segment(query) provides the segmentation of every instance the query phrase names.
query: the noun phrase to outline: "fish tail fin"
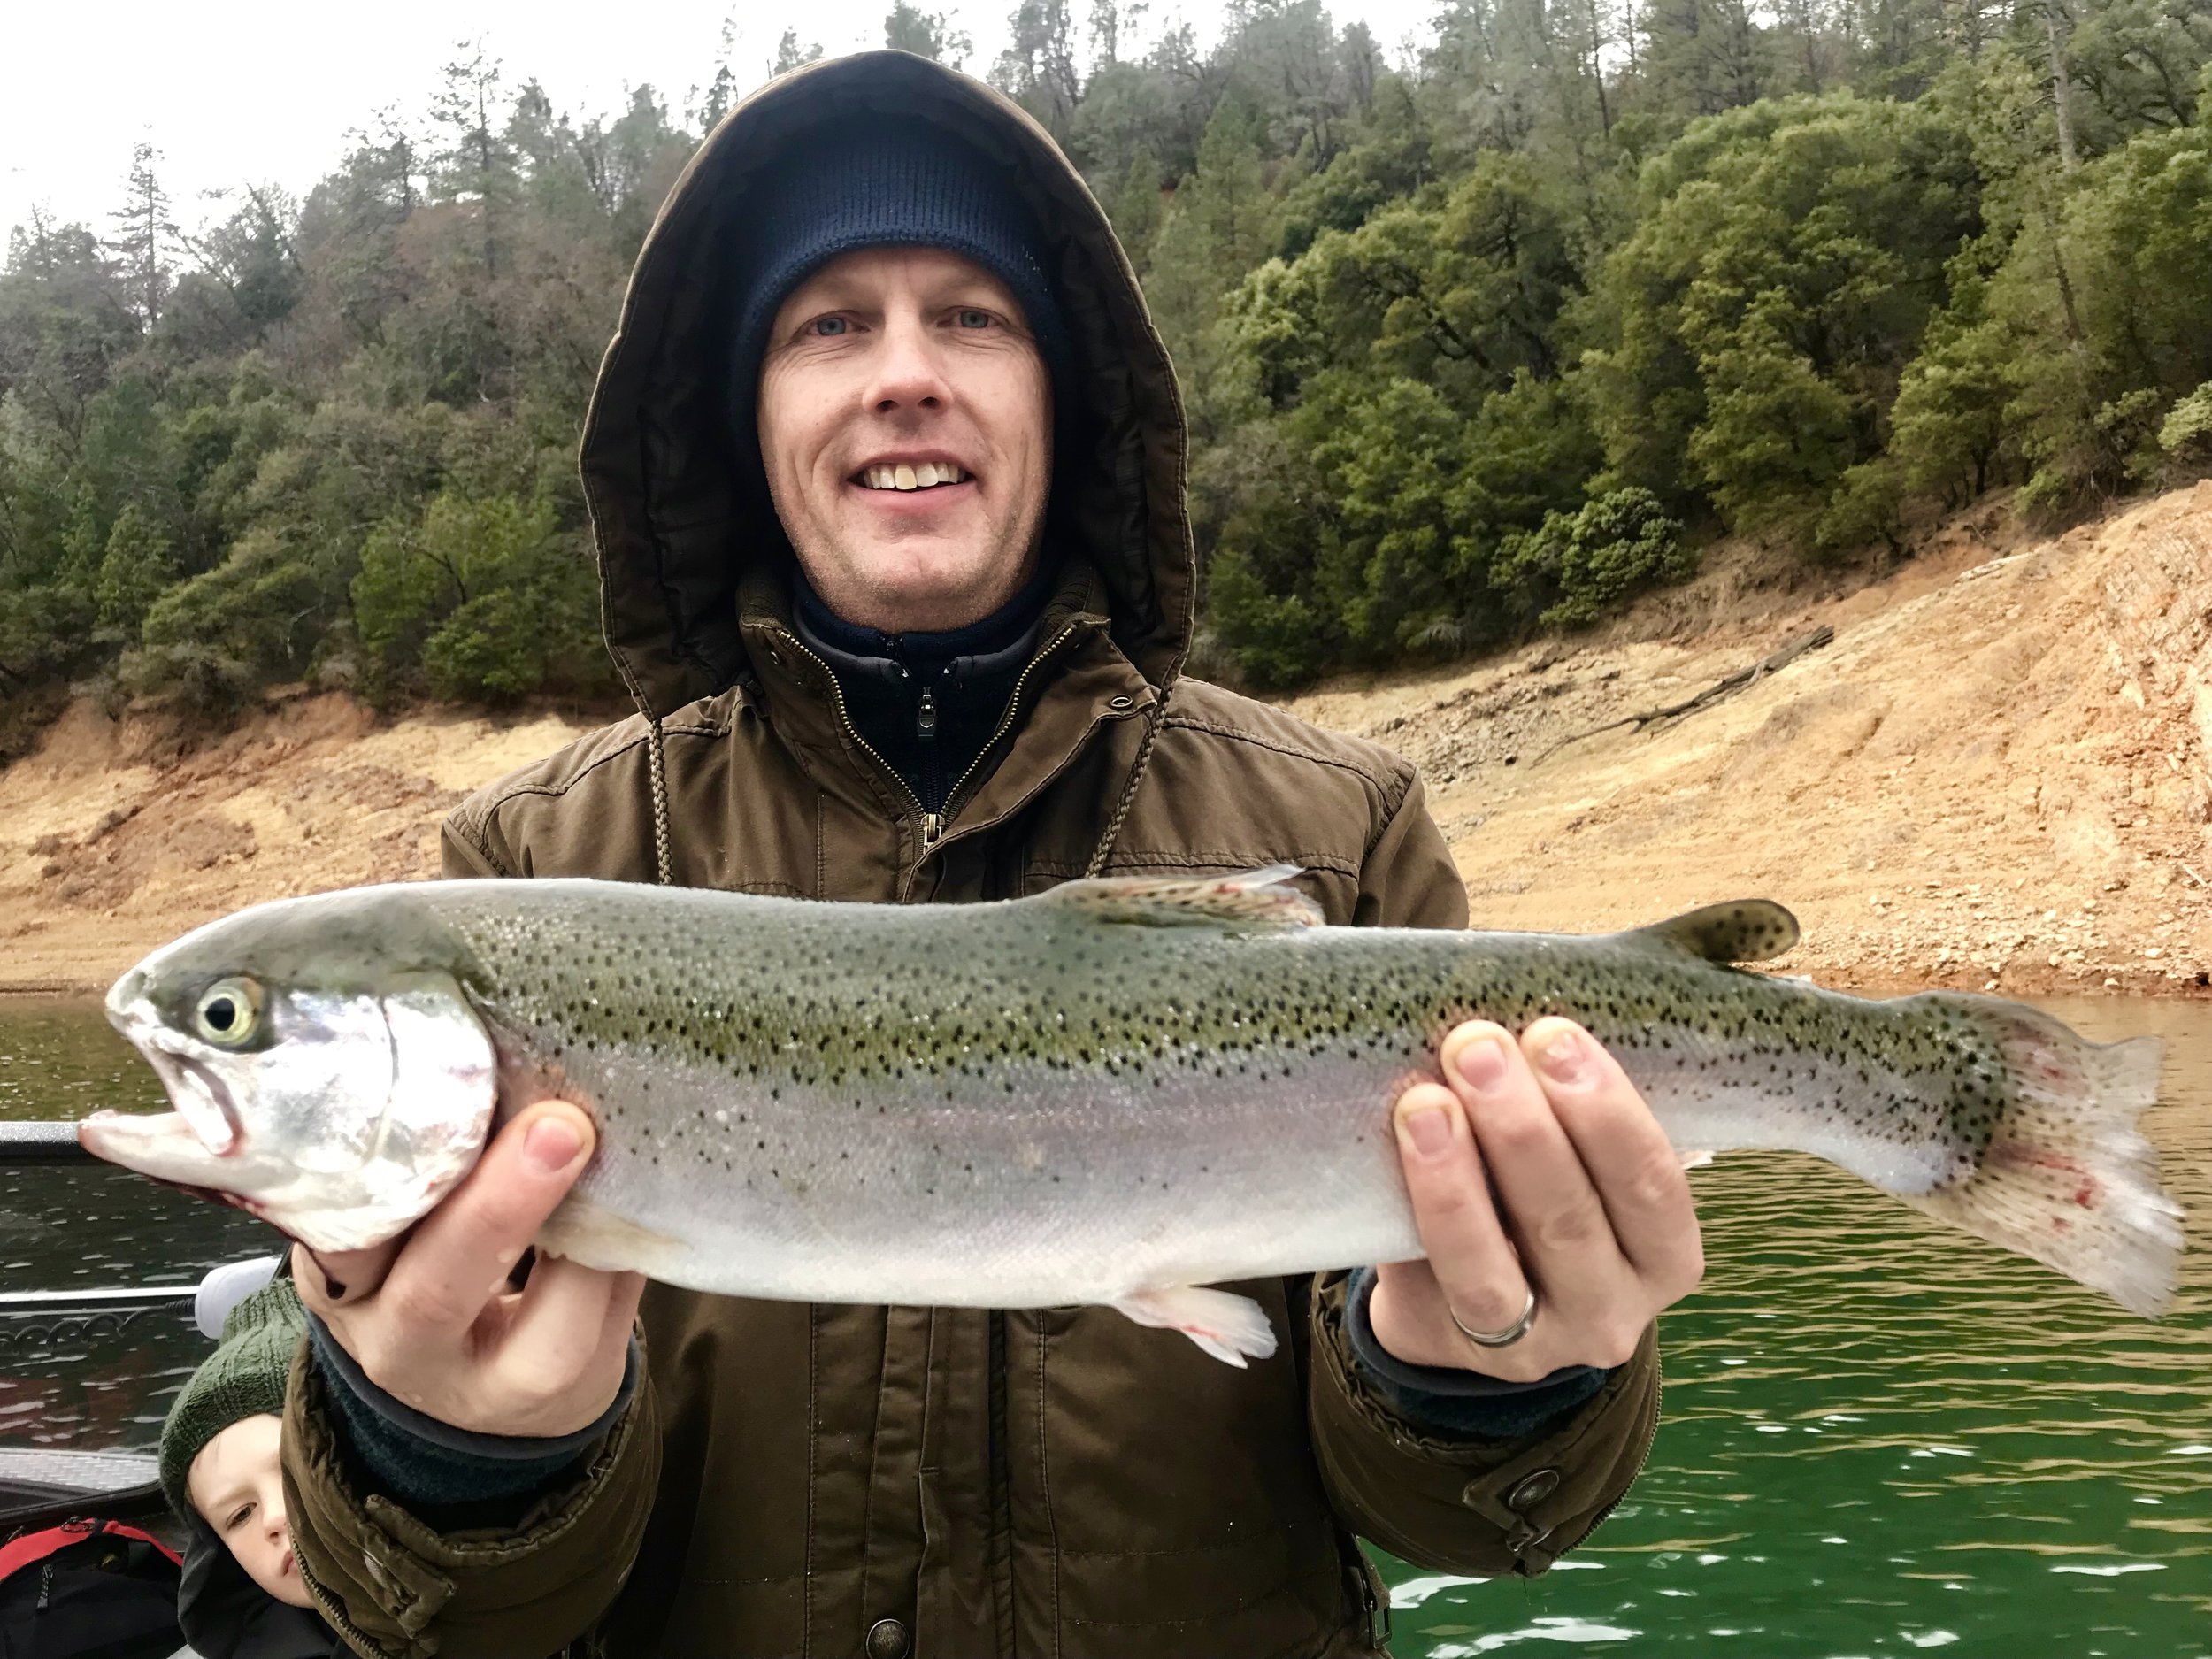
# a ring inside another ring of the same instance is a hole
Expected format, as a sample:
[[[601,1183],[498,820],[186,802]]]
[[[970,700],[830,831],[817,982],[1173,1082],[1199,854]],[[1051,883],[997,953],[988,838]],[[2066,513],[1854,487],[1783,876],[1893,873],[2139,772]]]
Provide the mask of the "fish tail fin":
[[[2138,1118],[2158,1096],[2162,1043],[2147,1036],[2108,1045],[2092,1043],[2039,1010],[1985,999],[1946,996],[1998,1041],[2010,1099],[1997,1121],[1979,1163],[1971,1172],[1907,1202],[1939,1218],[2050,1265],[2147,1317],[2161,1312],[2172,1296],[2182,1241],[2182,1211],[2160,1186],[2156,1150],[2139,1129]]]

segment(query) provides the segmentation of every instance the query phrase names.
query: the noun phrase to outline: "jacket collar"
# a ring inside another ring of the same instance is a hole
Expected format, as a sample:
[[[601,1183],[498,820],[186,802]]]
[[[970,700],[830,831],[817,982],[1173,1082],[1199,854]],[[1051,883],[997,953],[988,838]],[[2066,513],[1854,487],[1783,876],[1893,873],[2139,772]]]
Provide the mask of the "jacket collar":
[[[947,804],[948,841],[988,828],[1025,804],[1069,764],[1101,722],[1147,717],[1156,701],[1156,690],[1120,648],[1110,627],[1109,586],[1096,569],[1079,558],[1064,564],[1044,607],[1036,649],[1018,687],[1002,733],[978,760],[973,785],[956,787]],[[770,726],[809,771],[856,774],[876,790],[893,818],[912,818],[914,805],[891,770],[865,747],[846,716],[834,674],[793,624],[791,582],[781,569],[756,565],[747,570],[739,592],[739,609],[749,680]]]

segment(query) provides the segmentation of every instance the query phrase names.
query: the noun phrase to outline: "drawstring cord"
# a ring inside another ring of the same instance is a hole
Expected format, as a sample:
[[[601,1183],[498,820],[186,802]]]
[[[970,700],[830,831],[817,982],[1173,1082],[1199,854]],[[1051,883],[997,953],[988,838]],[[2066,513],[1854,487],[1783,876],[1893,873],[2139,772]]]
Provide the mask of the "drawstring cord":
[[[1172,684],[1164,686],[1148,718],[1140,747],[1126,783],[1085,871],[1085,879],[1097,879],[1103,872],[1147,772],[1156,737],[1161,728]]]
[[[665,773],[664,735],[660,717],[649,713],[649,772],[652,802],[657,879],[659,885],[672,885],[672,866],[670,840],[670,818]]]

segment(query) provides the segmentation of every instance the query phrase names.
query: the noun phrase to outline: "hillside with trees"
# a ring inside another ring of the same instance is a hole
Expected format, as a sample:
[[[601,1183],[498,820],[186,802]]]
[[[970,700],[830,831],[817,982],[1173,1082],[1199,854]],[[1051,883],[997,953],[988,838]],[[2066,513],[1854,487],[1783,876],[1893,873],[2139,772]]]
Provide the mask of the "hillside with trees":
[[[991,78],[1038,116],[1082,167],[1127,243],[1187,388],[1208,671],[1285,687],[1331,667],[1447,657],[1589,620],[1695,568],[1701,545],[1735,533],[1814,562],[1910,545],[1914,525],[2001,485],[2032,518],[2212,469],[2212,7],[2204,0],[1453,0],[1403,60],[1310,0],[1238,0],[1210,49],[1178,26],[1133,50],[1143,8],[1117,0],[1023,0]],[[574,452],[583,408],[631,259],[684,158],[741,89],[729,65],[708,65],[680,111],[645,87],[613,118],[578,118],[477,52],[450,65],[426,111],[380,114],[304,197],[242,185],[223,219],[188,236],[143,146],[106,223],[17,226],[0,271],[0,712],[37,714],[73,686],[229,707],[278,682],[349,688],[373,700],[489,701],[609,690]],[[972,50],[949,19],[900,2],[885,21],[889,42],[956,62]],[[779,70],[819,54],[787,32]]]

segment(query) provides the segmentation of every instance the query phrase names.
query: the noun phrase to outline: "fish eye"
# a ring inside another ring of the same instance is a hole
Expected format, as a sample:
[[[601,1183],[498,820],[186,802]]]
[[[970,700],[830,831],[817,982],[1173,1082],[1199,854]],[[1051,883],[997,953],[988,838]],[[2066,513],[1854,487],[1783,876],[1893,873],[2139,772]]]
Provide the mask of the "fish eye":
[[[201,995],[196,1012],[200,1034],[209,1042],[224,1047],[238,1047],[249,1040],[257,1029],[263,1000],[261,987],[250,979],[236,977],[218,980]]]

